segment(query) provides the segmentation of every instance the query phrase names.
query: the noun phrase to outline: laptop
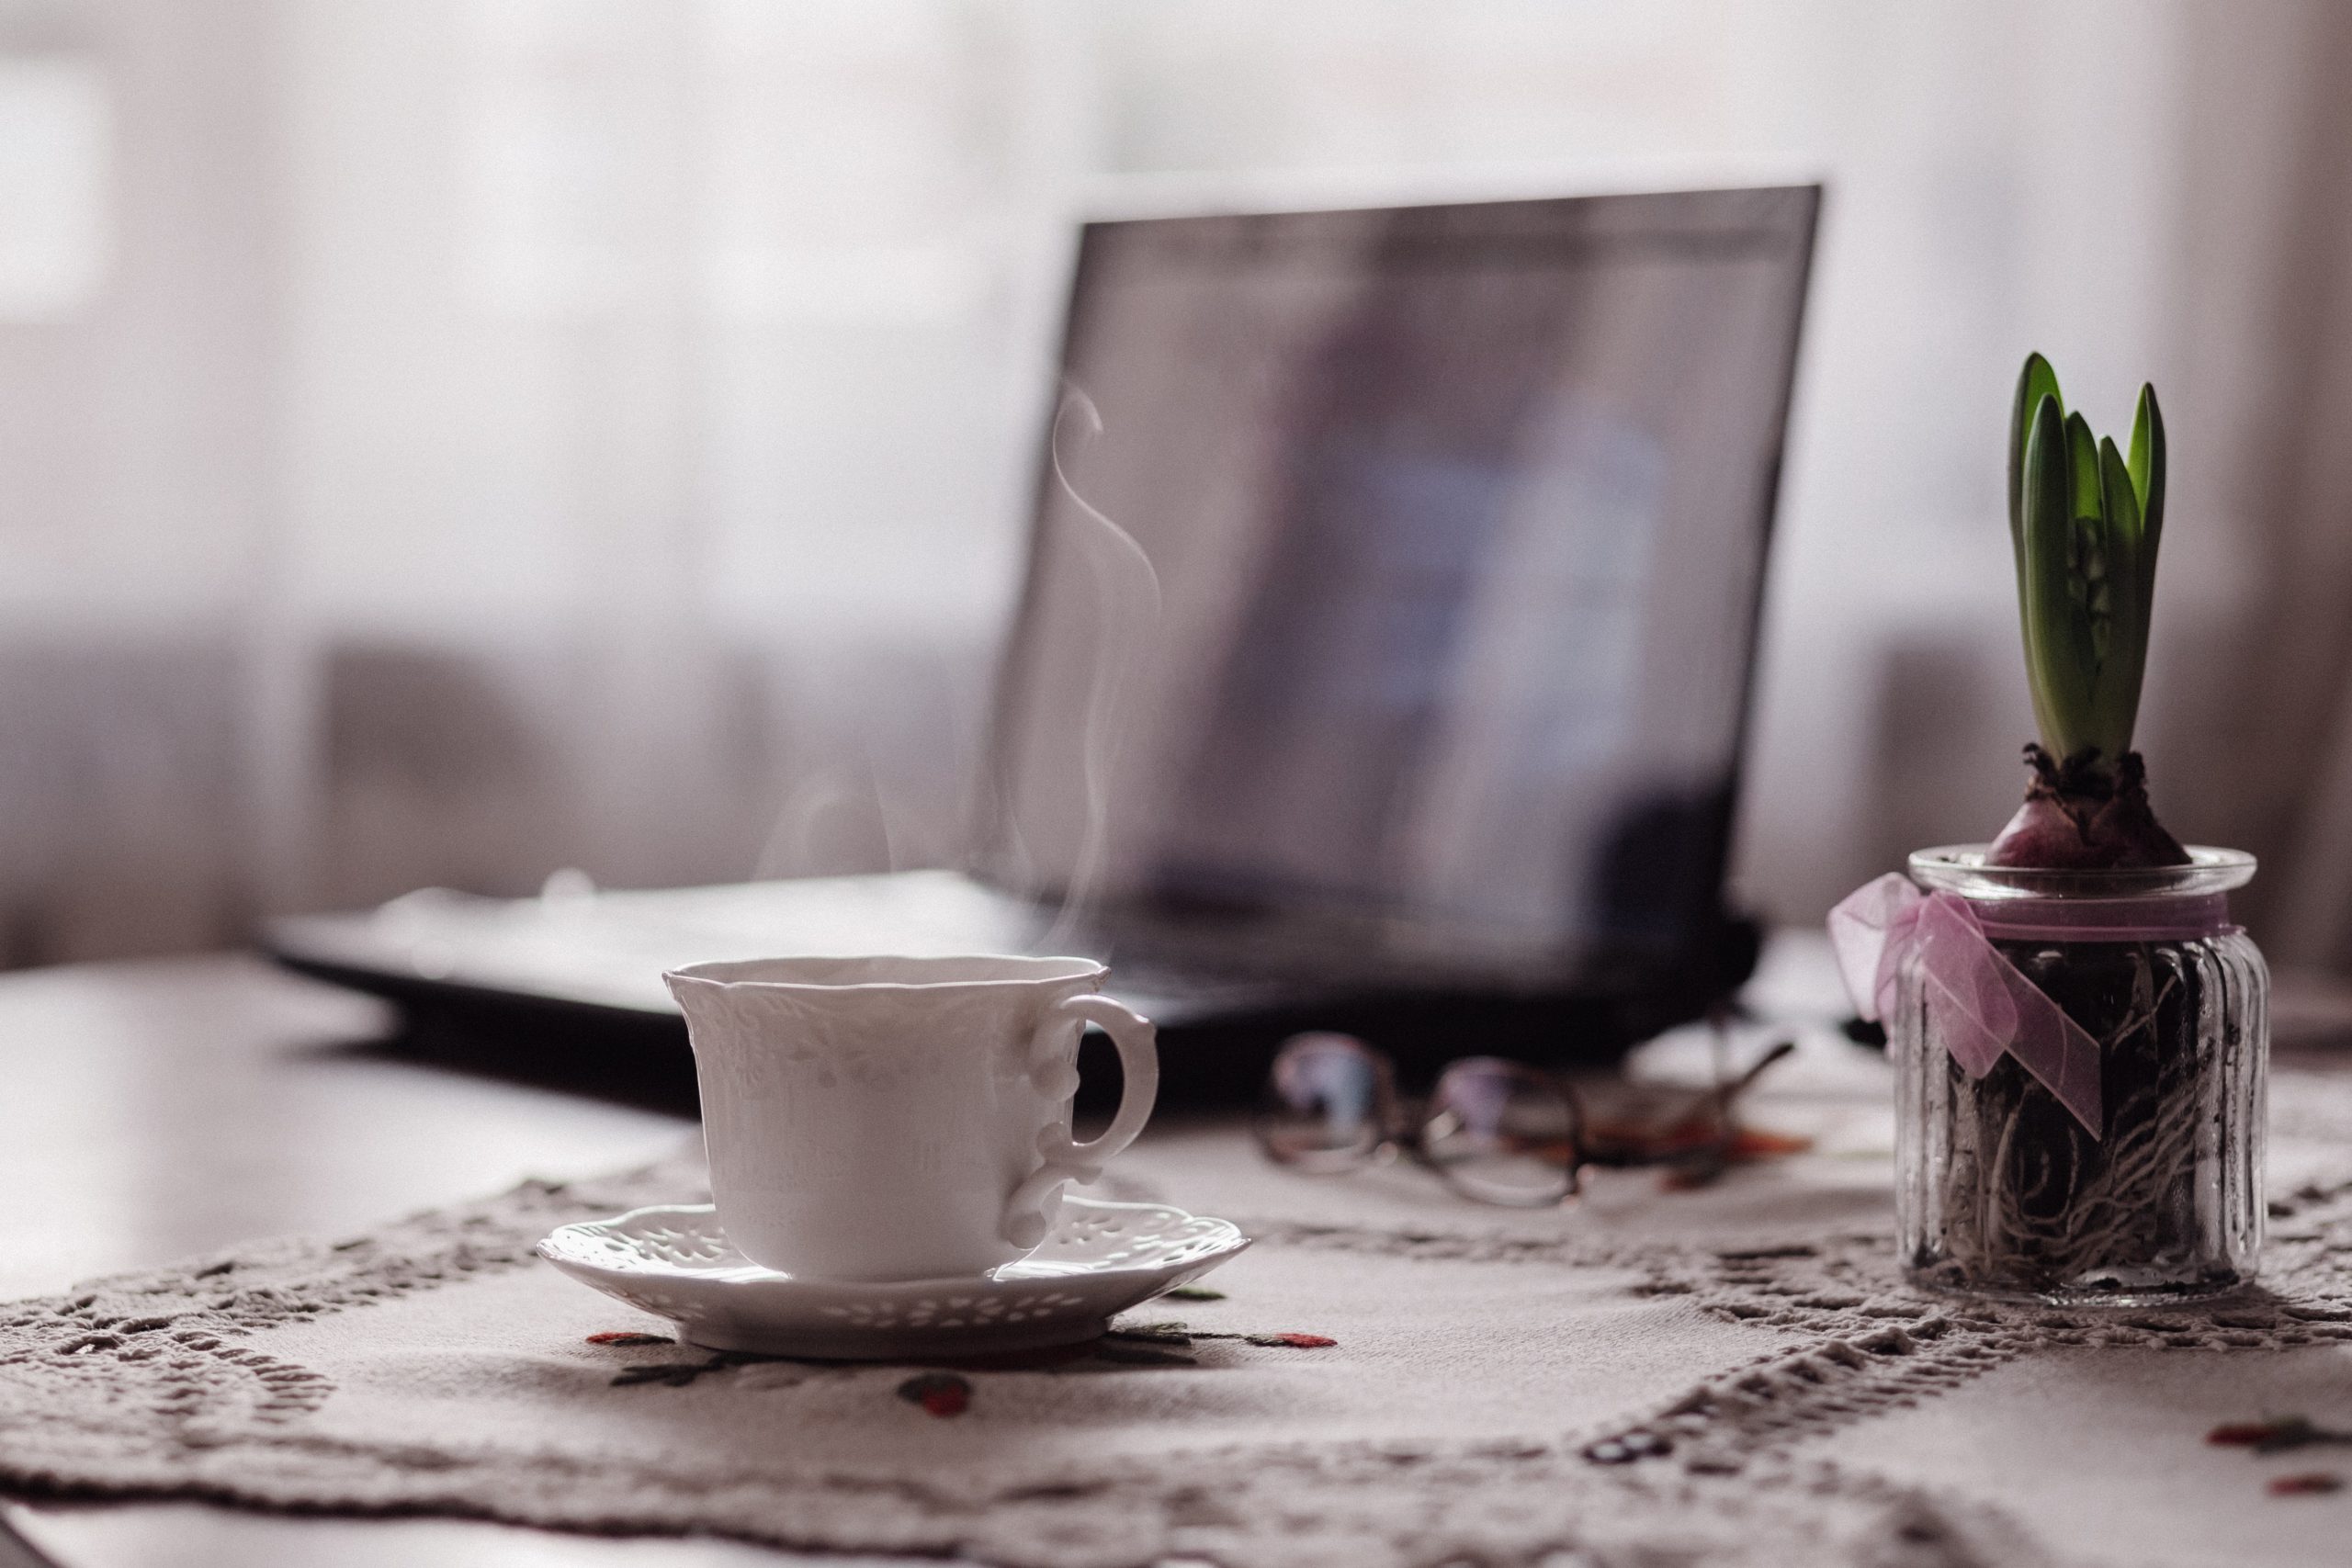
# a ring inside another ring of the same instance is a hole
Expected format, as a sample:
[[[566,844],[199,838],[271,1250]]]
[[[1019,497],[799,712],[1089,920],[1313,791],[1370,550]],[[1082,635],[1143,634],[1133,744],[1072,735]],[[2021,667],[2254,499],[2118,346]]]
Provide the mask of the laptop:
[[[287,965],[398,1000],[439,1038],[684,1053],[661,971],[691,961],[800,953],[1080,952],[1112,964],[1111,991],[1160,1022],[1171,1097],[1224,1100],[1253,1090],[1272,1041],[1298,1027],[1350,1028],[1416,1062],[1478,1051],[1557,1061],[1601,1059],[1726,996],[1754,963],[1755,929],[1726,911],[1724,887],[1763,581],[1821,189],[1788,186],[1378,209],[1093,221],[1082,229],[1041,460],[1024,586],[999,670],[967,864],[952,869],[641,892],[563,886],[518,901],[427,890],[368,912],[277,919],[265,941]]]

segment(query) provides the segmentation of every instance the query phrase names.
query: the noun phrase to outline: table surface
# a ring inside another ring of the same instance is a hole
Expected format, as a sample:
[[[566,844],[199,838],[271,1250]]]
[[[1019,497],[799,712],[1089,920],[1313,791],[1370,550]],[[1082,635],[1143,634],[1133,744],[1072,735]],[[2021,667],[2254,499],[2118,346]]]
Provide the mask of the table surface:
[[[213,958],[60,968],[0,976],[0,1188],[12,1201],[0,1216],[0,1300],[50,1292],[91,1275],[154,1265],[252,1237],[291,1233],[332,1236],[356,1233],[410,1212],[482,1196],[533,1175],[573,1176],[651,1161],[693,1137],[693,1123],[678,1115],[432,1066],[383,1045],[393,1020],[374,1002],[282,974],[254,957]],[[455,1520],[308,1519],[187,1504],[34,1504],[0,1500],[0,1520],[62,1568],[432,1562],[462,1568],[849,1562],[706,1540],[608,1540]],[[1826,1015],[1836,996],[1820,942],[1779,941],[1748,996],[1778,1016]],[[36,1561],[0,1529],[0,1568]]]

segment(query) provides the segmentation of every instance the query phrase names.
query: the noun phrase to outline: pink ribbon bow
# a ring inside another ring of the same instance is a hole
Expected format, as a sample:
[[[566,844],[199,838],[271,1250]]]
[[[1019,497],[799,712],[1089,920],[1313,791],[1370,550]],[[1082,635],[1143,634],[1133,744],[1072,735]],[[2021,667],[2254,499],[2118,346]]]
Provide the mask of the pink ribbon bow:
[[[1924,894],[1903,875],[1888,874],[1857,890],[1831,910],[1828,928],[1838,967],[1859,1013],[1867,1020],[1883,1021],[1896,1009],[1897,977],[1905,961],[1917,953],[1937,1034],[1971,1078],[1983,1078],[2006,1051],[2049,1089],[2096,1139],[2104,1135],[2100,1053],[2095,1040],[1992,946],[1978,915],[1967,900],[1950,893]]]

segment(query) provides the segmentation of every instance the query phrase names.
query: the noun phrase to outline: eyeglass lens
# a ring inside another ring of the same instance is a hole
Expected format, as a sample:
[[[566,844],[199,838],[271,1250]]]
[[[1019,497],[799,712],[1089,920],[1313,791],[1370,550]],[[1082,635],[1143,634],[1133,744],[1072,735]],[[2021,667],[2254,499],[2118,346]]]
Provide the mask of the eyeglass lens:
[[[1494,1057],[1474,1057],[1453,1063],[1440,1077],[1431,1097],[1422,1132],[1422,1147],[1430,1162],[1460,1193],[1480,1201],[1512,1206],[1539,1206],[1555,1202],[1576,1191],[1581,1126],[1576,1104],[1557,1083],[1516,1063]]]
[[[1292,1038],[1276,1057],[1255,1124],[1260,1142],[1272,1159],[1311,1172],[1335,1172],[1356,1168],[1375,1160],[1391,1137],[1395,1116],[1393,1089],[1385,1066],[1358,1040],[1337,1033],[1307,1033]]]

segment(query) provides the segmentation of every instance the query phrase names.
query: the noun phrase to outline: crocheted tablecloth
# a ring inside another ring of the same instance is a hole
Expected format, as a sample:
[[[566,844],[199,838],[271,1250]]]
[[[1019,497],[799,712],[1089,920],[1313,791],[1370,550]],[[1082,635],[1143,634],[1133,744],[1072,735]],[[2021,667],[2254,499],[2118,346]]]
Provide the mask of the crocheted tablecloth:
[[[1092,1350],[997,1370],[829,1365],[712,1355],[535,1261],[530,1246],[556,1223],[699,1195],[691,1162],[585,1182],[543,1182],[343,1241],[274,1240],[0,1309],[0,1484],[50,1495],[201,1497],[303,1512],[444,1513],[604,1532],[712,1532],[790,1546],[958,1553],[1025,1568],[1161,1563],[2338,1563],[2352,1531],[2351,1450],[2312,1445],[2267,1454],[2206,1441],[2212,1427],[2296,1416],[2352,1427],[2352,1083],[2285,1072],[2273,1084],[2273,1225],[2265,1291],[2220,1306],[2156,1314],[1988,1308],[1907,1292],[1894,1275],[1886,1158],[1865,1139],[1675,1194],[1642,1172],[1600,1180],[1580,1206],[1533,1214],[1466,1206],[1408,1167],[1323,1181],[1264,1168],[1232,1127],[1163,1130],[1132,1155],[1112,1196],[1157,1196],[1241,1223],[1259,1245],[1205,1282],[1223,1295],[1153,1303]]]

